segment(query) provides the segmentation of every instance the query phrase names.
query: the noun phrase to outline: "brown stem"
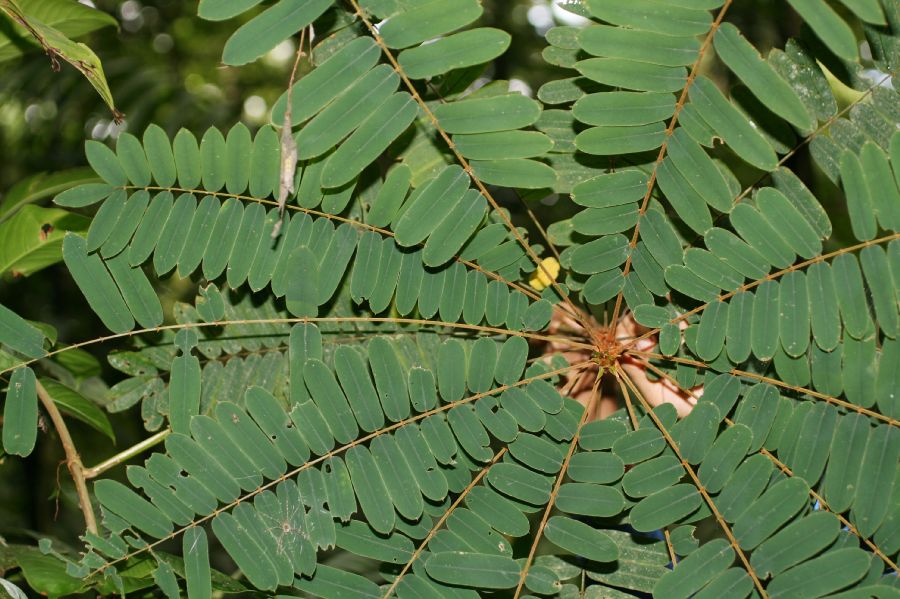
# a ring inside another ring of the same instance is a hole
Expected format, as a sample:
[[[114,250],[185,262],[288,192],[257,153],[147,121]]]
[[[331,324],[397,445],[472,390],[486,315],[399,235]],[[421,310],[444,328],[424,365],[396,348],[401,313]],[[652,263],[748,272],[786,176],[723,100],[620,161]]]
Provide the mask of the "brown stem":
[[[38,379],[36,386],[38,396],[59,435],[62,446],[66,456],[66,463],[74,483],[80,507],[84,516],[87,533],[97,534],[98,530],[95,517],[90,499],[84,474],[84,469],[78,452],[74,444],[64,420],[54,401]]]

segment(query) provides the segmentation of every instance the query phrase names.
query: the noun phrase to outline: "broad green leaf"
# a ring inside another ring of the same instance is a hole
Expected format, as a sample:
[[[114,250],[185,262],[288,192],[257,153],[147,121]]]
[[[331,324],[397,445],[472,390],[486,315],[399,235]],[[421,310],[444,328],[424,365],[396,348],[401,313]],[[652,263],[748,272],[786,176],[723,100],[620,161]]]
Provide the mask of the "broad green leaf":
[[[581,122],[596,126],[626,126],[645,125],[665,120],[674,114],[675,106],[675,98],[673,94],[625,92],[606,92],[582,96],[573,106],[573,114]]]
[[[706,401],[698,403],[690,414],[672,428],[672,436],[678,445],[683,459],[692,464],[700,464],[715,441],[722,416],[715,403]]]
[[[87,424],[97,431],[105,435],[114,443],[116,438],[112,427],[105,413],[94,403],[84,397],[75,390],[53,379],[40,378],[41,383],[62,412]]]
[[[795,254],[785,239],[758,210],[747,204],[742,203],[736,206],[732,212],[730,218],[733,225],[742,238],[771,264],[779,268],[787,268],[792,264],[795,258]]]
[[[114,152],[102,143],[92,140],[85,141],[85,154],[89,164],[98,175],[111,186],[125,186],[128,182],[127,178],[124,173]]]
[[[647,190],[647,175],[637,170],[622,170],[617,172],[598,176],[578,184],[572,191],[572,200],[576,203],[586,207],[603,208],[632,203],[642,198]]]
[[[754,297],[752,317],[752,327],[751,344],[754,355],[763,360],[771,359],[775,352],[779,337],[779,320],[778,316],[779,286],[775,281],[765,281],[758,287]]]
[[[29,323],[14,312],[0,304],[0,343],[31,358],[37,358],[44,355],[43,342],[45,336],[41,330]]]
[[[18,210],[11,218],[0,223],[0,274],[10,273],[20,276],[28,276],[59,261],[62,257],[61,252],[62,241],[67,232],[82,233],[86,231],[89,221],[84,217],[65,210],[28,205]]]
[[[171,372],[171,380],[169,386],[169,419],[173,431],[187,433],[190,424],[191,416],[200,413],[200,388],[201,372],[198,358],[188,353],[174,359]]]
[[[338,528],[337,533],[337,542],[338,546],[354,554],[386,562],[403,564],[410,558],[414,548],[412,542],[407,537],[396,533],[386,536],[376,535],[368,525],[361,521],[352,520],[345,525]]]
[[[310,24],[332,5],[332,0],[303,0],[299,3],[288,0],[282,0],[237,29],[227,41],[223,51],[222,60],[226,65],[238,66],[252,62],[276,46],[282,41]]]
[[[74,208],[89,206],[108,197],[113,190],[113,187],[106,183],[86,183],[66,190],[54,197],[54,203],[60,206]]]
[[[789,356],[795,357],[805,354],[809,344],[810,328],[810,317],[809,300],[805,278],[802,272],[794,271],[785,275],[781,280],[779,287],[779,328],[782,347]]]
[[[699,145],[682,129],[678,127],[668,140],[667,149],[667,155],[678,171],[687,182],[703,199],[708,205],[721,212],[729,212],[732,207],[732,195],[720,170]]]
[[[632,525],[636,530],[648,532],[671,524],[690,514],[702,504],[702,499],[696,489],[691,484],[678,484],[653,494],[641,500],[637,505],[633,507],[630,514]]]
[[[108,24],[116,24],[115,20],[103,12],[72,7],[65,3],[42,0],[38,2],[23,2],[24,10],[17,0],[4,0],[0,9],[10,17],[15,35],[4,34],[5,40],[0,39],[0,61],[17,56],[25,42],[38,44],[51,58],[58,71],[57,57],[63,59],[84,75],[110,109],[116,122],[121,122],[123,115],[117,111],[99,58],[87,45],[70,39],[68,35],[77,36],[92,31]],[[73,20],[77,23],[66,25]]]
[[[712,228],[705,236],[706,245],[712,253],[745,277],[755,280],[763,278],[769,272],[770,266],[764,257],[755,249],[728,230],[719,228]]]
[[[847,333],[858,339],[863,337],[872,327],[861,270],[855,255],[843,254],[834,259],[831,270],[834,276],[834,287],[844,327]]]
[[[89,203],[101,198],[105,184],[101,184],[90,168],[83,167],[59,171],[53,174],[40,173],[21,179],[6,192],[3,199],[0,203],[0,224],[12,217],[23,207],[40,201],[49,197],[56,196],[53,202],[59,204],[55,199],[69,195],[75,203],[83,201]],[[92,201],[92,197],[97,198]]]
[[[115,18],[104,12],[79,3],[72,3],[61,0],[30,0],[26,2],[13,5],[31,20],[35,19],[46,25],[54,28],[68,38],[76,38],[110,25],[117,26]],[[0,40],[0,62],[20,56],[29,49],[39,50],[37,40],[18,24],[11,24],[11,30],[5,30]]]

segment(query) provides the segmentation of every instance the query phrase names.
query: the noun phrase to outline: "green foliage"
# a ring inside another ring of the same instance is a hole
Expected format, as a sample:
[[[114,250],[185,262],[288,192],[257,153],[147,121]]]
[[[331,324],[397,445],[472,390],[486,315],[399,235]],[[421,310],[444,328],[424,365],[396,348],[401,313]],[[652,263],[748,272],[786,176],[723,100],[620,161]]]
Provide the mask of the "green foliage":
[[[260,9],[258,0],[202,0],[199,17],[217,22],[248,13],[224,47],[226,65],[250,64],[289,37],[312,40],[303,75],[274,107],[271,125],[168,134],[158,125],[119,135],[114,148],[87,140],[85,158],[98,177],[56,190],[56,209],[25,205],[0,228],[39,214],[70,232],[28,242],[4,237],[24,275],[51,263],[52,242],[91,309],[112,334],[58,349],[54,334],[0,306],[0,340],[8,382],[3,421],[3,451],[25,457],[37,442],[38,401],[52,416],[57,408],[114,439],[111,421],[71,383],[96,368],[63,358],[81,346],[114,340],[129,344],[106,358],[124,376],[106,392],[104,410],[116,414],[139,404],[144,426],[162,446],[138,460],[143,444],[112,459],[109,467],[128,461],[123,477],[81,467],[67,445],[70,471],[94,479],[81,504],[88,524],[82,551],[18,549],[12,557],[34,589],[55,596],[89,589],[123,595],[152,587],[169,598],[245,590],[333,597],[581,596],[588,597],[894,597],[900,538],[900,400],[897,395],[900,354],[900,146],[898,94],[883,83],[896,69],[898,10],[892,2],[845,0],[840,11],[821,1],[788,2],[809,29],[765,55],[727,18],[730,0],[572,0],[565,7],[588,21],[549,29],[543,58],[560,72],[531,98],[506,81],[481,79],[489,64],[512,45],[509,32],[473,25],[483,14],[478,0],[284,0]],[[289,101],[298,162],[280,231],[281,125]],[[817,178],[786,165],[807,143],[813,163],[844,192],[840,208],[819,201]],[[194,301],[165,305],[156,288],[184,280],[197,287]],[[546,229],[514,207],[516,198],[551,216]],[[212,568],[216,563],[234,563],[241,586]],[[860,30],[873,51],[860,58]],[[855,92],[847,105],[833,88]],[[161,552],[181,544],[182,558]],[[554,198],[552,211],[532,200]],[[91,530],[95,504],[102,522]]]

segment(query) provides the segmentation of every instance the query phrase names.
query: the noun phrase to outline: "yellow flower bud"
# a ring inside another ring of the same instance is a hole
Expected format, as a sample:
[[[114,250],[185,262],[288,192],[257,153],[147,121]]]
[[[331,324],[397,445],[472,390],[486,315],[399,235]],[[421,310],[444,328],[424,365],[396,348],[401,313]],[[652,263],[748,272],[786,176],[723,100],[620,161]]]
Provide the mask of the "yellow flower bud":
[[[551,285],[558,277],[560,270],[560,265],[556,258],[552,257],[546,257],[541,262],[541,266],[536,269],[529,281],[530,286],[539,291],[540,291]]]

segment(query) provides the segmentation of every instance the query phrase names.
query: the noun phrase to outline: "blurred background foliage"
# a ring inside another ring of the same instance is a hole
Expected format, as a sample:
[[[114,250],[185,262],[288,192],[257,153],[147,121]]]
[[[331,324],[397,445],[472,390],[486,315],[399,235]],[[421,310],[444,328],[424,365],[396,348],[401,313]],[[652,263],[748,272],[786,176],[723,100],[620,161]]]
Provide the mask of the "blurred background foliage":
[[[47,57],[37,48],[20,58],[0,63],[0,203],[22,180],[40,173],[53,173],[86,165],[83,149],[85,139],[110,140],[125,130],[140,135],[149,123],[157,123],[172,135],[183,126],[199,135],[211,125],[226,130],[240,119],[253,131],[268,121],[271,106],[285,89],[296,47],[289,41],[279,45],[258,62],[243,68],[223,67],[220,61],[222,48],[237,24],[231,21],[215,23],[196,18],[196,3],[178,0],[82,0],[117,19],[119,28],[105,27],[82,39],[100,56],[118,108],[126,117],[119,125],[82,75],[68,65],[54,73]],[[0,458],[0,540],[31,543],[52,531],[63,536],[62,545],[76,541],[82,522],[58,441],[50,434],[41,434],[37,450],[26,460]],[[541,56],[545,31],[557,24],[575,24],[578,18],[554,5],[559,0],[483,0],[485,11],[482,23],[513,34],[512,46],[483,77],[510,80],[513,88],[532,96],[543,82],[561,76]],[[5,275],[0,282],[0,302],[27,318],[53,324],[63,341],[88,339],[103,329],[62,266],[56,265],[27,278]],[[781,0],[743,0],[735,4],[728,14],[764,53],[799,33],[800,22]],[[134,410],[110,415],[117,438],[115,443],[79,422],[69,424],[86,465],[92,465],[145,437],[140,416]],[[795,154],[789,166],[808,181],[817,181],[814,190],[833,216],[835,189],[822,174],[816,174],[805,148]],[[78,388],[83,395],[102,403],[107,386],[116,383],[114,371],[98,360]],[[193,295],[192,282],[172,278],[160,283],[164,304]],[[545,200],[546,222],[558,220],[552,213],[566,209]],[[10,538],[11,531],[30,530],[33,538]],[[705,74],[721,80],[724,75],[705,64]],[[521,220],[521,209],[517,203],[508,203],[513,215]],[[847,225],[834,218],[837,236]],[[110,347],[96,346],[97,355],[103,355]],[[0,551],[0,573],[4,570]]]

